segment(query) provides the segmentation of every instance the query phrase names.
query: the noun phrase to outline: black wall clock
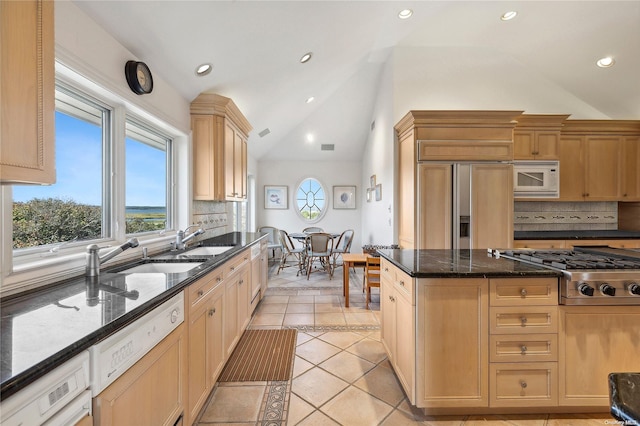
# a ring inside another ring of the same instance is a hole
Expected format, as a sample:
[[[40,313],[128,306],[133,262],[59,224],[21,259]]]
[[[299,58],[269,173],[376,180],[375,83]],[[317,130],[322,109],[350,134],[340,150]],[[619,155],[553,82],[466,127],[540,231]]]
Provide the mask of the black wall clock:
[[[146,64],[142,62],[129,60],[125,66],[125,75],[129,86],[133,92],[139,95],[151,93],[153,89],[153,79],[150,70]]]

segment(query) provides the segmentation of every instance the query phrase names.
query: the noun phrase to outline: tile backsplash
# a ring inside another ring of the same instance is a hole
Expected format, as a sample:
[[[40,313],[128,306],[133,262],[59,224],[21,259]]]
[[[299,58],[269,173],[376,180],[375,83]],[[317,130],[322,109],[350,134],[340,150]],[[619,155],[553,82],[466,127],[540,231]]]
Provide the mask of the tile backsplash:
[[[201,201],[193,201],[193,207],[192,211],[193,217],[193,223],[195,223],[205,230],[204,234],[198,237],[198,240],[203,240],[233,231],[233,203],[227,202]]]
[[[576,230],[618,230],[618,202],[534,202],[514,202],[514,231],[553,231]]]

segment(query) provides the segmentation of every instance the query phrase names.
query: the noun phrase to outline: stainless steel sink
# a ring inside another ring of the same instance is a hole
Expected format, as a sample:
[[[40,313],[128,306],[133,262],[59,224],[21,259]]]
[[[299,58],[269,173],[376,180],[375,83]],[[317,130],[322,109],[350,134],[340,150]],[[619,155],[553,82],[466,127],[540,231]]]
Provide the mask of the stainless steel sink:
[[[202,247],[198,247],[187,251],[182,254],[188,256],[213,256],[221,254],[231,249],[235,248],[235,246],[206,246]]]
[[[129,268],[118,272],[122,273],[181,273],[186,272],[199,266],[205,262],[177,262],[157,263],[148,263]]]

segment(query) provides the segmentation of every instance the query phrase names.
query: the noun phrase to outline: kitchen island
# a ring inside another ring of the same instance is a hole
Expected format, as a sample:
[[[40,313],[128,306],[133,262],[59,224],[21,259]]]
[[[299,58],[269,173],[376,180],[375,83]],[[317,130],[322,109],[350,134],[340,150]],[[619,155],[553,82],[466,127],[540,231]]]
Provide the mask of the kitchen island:
[[[640,321],[640,306],[591,307],[558,305],[559,272],[502,258],[496,260],[483,250],[381,250],[382,262],[381,306],[382,340],[392,365],[411,403],[432,415],[450,414],[551,413],[605,412],[609,411],[607,377],[609,371],[638,371],[640,362],[634,354],[640,353],[637,325]]]

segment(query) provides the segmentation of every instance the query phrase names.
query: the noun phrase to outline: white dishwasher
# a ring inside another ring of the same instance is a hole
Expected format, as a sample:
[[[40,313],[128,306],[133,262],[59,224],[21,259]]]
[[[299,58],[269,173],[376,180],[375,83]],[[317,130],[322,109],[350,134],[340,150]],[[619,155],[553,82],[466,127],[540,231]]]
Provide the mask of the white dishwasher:
[[[94,397],[100,394],[103,390],[131,367],[184,321],[184,292],[181,292],[126,327],[98,343],[90,348],[91,360],[91,390]]]
[[[89,389],[89,352],[85,351],[26,387],[2,402],[0,406],[1,417],[0,424],[4,426],[35,426],[44,425],[69,426],[74,425],[83,418],[91,414],[91,393]]]

